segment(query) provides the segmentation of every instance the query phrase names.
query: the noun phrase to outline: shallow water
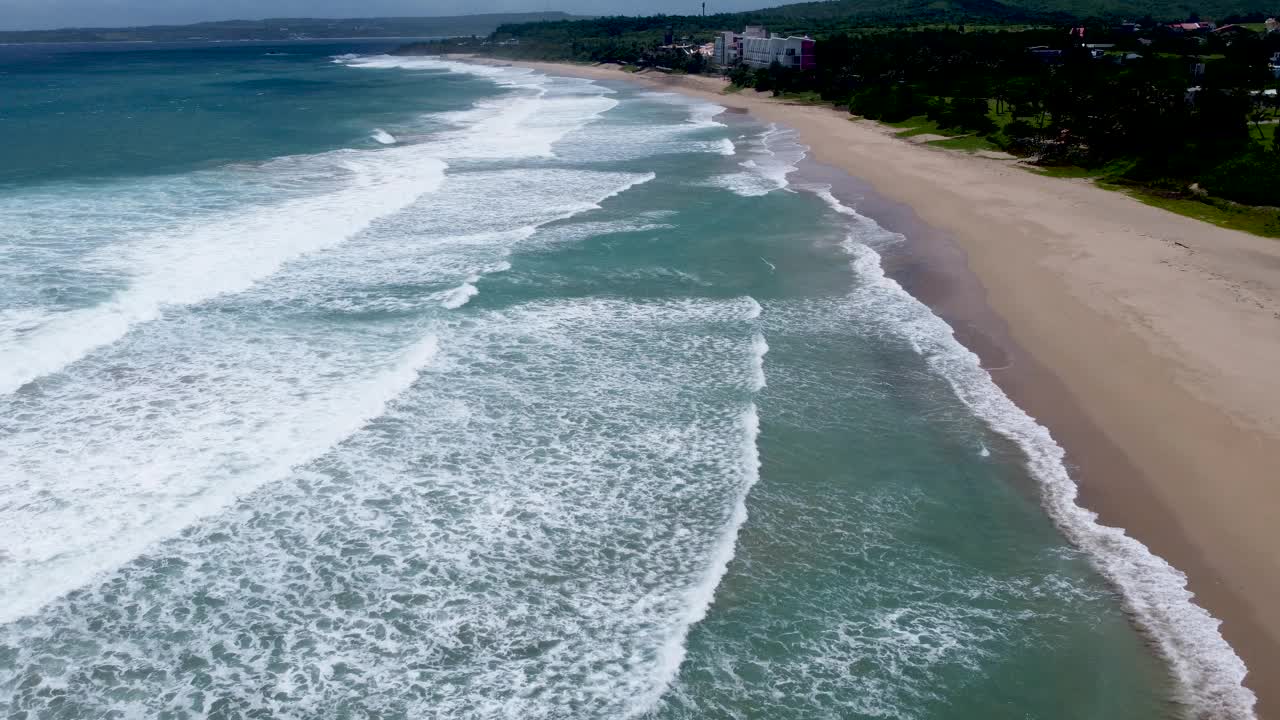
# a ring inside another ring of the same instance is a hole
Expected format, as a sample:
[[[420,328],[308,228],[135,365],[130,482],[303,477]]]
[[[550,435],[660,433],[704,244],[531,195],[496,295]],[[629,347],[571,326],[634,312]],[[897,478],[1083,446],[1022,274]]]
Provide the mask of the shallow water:
[[[811,718],[1170,717],[1178,701],[1237,709],[1242,701],[1212,621],[1181,599],[1177,574],[1071,511],[1071,487],[1048,435],[1008,403],[941,321],[880,273],[877,252],[901,241],[794,169],[805,151],[792,133],[678,97],[522,71],[378,56],[357,48],[307,46],[267,57],[262,48],[180,49],[57,56],[45,64],[11,63],[0,82],[23,86],[25,101],[0,120],[30,138],[0,179],[0,711],[38,717],[226,717]],[[1174,679],[1126,619],[1127,606],[1159,640],[1177,631],[1208,642],[1186,650]],[[1170,600],[1161,617],[1139,610],[1161,596]],[[183,114],[158,101],[182,88]],[[75,131],[99,115],[112,132]]]

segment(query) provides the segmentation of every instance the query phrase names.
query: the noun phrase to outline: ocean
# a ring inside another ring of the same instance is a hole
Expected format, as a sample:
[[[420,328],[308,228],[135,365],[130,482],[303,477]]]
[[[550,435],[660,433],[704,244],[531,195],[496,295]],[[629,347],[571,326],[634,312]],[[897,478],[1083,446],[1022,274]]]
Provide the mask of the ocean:
[[[868,202],[806,172],[806,149],[793,132],[708,103],[628,85],[387,54],[388,42],[0,48],[0,520],[0,715],[18,718],[1097,718],[1248,717],[1253,695],[1239,686],[1245,669],[1183,588],[1182,574],[1074,504],[1075,487],[1050,434],[1010,402],[944,323],[882,272],[880,258],[911,243],[877,224]]]

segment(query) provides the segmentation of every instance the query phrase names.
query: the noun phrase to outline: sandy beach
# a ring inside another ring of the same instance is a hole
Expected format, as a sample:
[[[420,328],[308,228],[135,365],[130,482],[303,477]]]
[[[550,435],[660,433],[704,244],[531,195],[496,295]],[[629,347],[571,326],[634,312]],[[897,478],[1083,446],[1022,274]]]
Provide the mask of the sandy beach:
[[[1011,397],[1048,427],[1066,449],[1084,506],[1099,513],[1101,523],[1121,527],[1185,573],[1198,602],[1223,622],[1222,632],[1249,667],[1246,684],[1257,693],[1260,717],[1280,719],[1280,690],[1265,679],[1280,677],[1280,552],[1280,337],[1280,241],[1228,230],[1154,208],[1086,182],[1040,176],[1007,161],[970,156],[902,141],[883,127],[825,107],[786,104],[750,91],[725,95],[723,81],[714,78],[623,73],[615,67],[517,63],[557,74],[639,82],[700,97],[796,129],[816,160],[866,181],[879,195],[905,207],[899,222],[921,223],[938,232],[916,244],[910,290],[947,319]]]

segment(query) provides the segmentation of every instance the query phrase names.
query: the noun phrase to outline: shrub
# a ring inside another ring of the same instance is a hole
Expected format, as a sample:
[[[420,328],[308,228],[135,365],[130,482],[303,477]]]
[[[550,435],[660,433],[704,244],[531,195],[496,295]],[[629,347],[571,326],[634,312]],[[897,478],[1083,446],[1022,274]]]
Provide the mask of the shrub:
[[[1237,202],[1253,205],[1280,206],[1280,184],[1275,183],[1280,174],[1280,154],[1256,150],[1230,158],[1212,169],[1201,178],[1200,184],[1210,193]]]
[[[855,92],[849,101],[849,112],[871,119],[889,122],[899,122],[923,113],[926,109],[924,99],[909,85],[875,85]]]

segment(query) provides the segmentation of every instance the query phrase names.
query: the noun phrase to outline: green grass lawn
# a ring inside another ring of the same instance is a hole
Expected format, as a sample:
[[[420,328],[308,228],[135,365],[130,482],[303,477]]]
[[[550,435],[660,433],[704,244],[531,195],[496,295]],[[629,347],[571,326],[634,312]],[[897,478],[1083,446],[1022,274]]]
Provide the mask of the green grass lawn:
[[[997,101],[994,99],[988,99],[989,111],[988,115],[992,118],[996,125],[998,132],[1015,119],[1007,104],[1004,104],[1000,111],[997,110]]]
[[[788,93],[783,93],[774,97],[791,103],[808,104],[826,104],[818,92],[806,91],[806,92]]]
[[[1240,205],[1216,198],[1170,197],[1134,187],[1102,182],[1097,182],[1100,187],[1125,193],[1146,204],[1226,228],[1238,230],[1266,237],[1280,238],[1280,209]]]
[[[957,130],[939,127],[936,122],[929,120],[925,115],[919,115],[900,122],[884,123],[891,127],[898,128],[897,136],[903,138],[924,134],[935,134],[955,137],[930,143],[936,146],[969,151],[984,150],[996,150],[1001,149],[986,138]],[[1001,112],[996,112],[996,102],[989,99],[990,111],[989,115],[996,124],[997,133],[1015,119],[1011,112],[1005,107]]]
[[[985,137],[975,134],[967,135],[929,142],[928,144],[932,146],[969,152],[975,152],[985,150],[1001,150]]]
[[[1278,125],[1275,123],[1265,123],[1255,126],[1250,122],[1249,129],[1249,134],[1255,141],[1259,142],[1266,148],[1271,148]]]
[[[1077,166],[1052,166],[1027,168],[1032,172],[1052,177],[1090,179],[1102,188],[1125,193],[1144,203],[1219,226],[1264,236],[1280,238],[1280,210],[1239,205],[1222,199],[1171,195],[1116,182],[1130,170],[1131,161],[1117,161],[1100,168],[1085,168]],[[986,137],[974,134],[966,134],[927,143],[932,146],[967,152],[1001,149]],[[954,131],[948,131],[922,115],[899,122],[883,123],[898,130],[897,136],[904,138],[925,134],[953,135]],[[1001,129],[1014,119],[1009,112],[996,113],[995,102],[991,101],[991,117]],[[1279,124],[1262,124],[1262,143],[1269,148]],[[1258,140],[1258,129],[1251,124],[1250,133]]]
[[[1072,165],[1073,166],[1039,166],[1028,168],[1034,173],[1052,177],[1065,178],[1095,178],[1100,175],[1100,171],[1093,169],[1087,169]]]
[[[923,134],[931,134],[948,135],[951,134],[939,128],[935,122],[930,120],[925,115],[919,115],[900,122],[883,123],[888,126],[901,129],[895,134],[899,137],[905,138]]]

